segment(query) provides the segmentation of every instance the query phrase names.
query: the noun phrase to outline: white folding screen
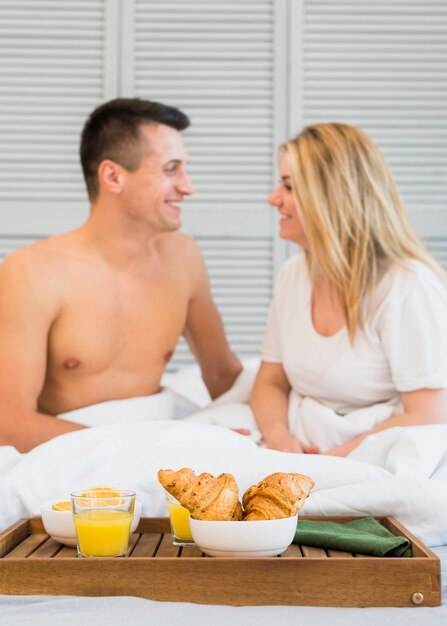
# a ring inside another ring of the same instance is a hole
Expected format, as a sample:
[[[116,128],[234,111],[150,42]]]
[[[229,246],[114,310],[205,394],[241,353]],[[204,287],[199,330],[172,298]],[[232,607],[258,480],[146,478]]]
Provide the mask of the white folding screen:
[[[214,295],[221,310],[232,345],[241,355],[257,353],[274,277],[286,250],[276,236],[277,218],[264,200],[275,178],[275,151],[277,144],[311,121],[340,119],[363,127],[378,143],[390,163],[414,224],[439,260],[447,266],[447,7],[445,0],[249,0],[41,0],[0,0],[0,256],[43,235],[53,234],[81,225],[87,214],[87,201],[77,156],[80,129],[88,112],[105,99],[122,95],[158,99],[183,108],[192,118],[192,127],[185,133],[196,194],[183,205],[184,230],[192,234],[201,246],[209,268]],[[189,357],[183,345],[176,355],[175,365],[186,362]]]
[[[107,62],[106,55],[106,3],[102,0],[0,0],[0,234],[4,237],[23,236],[41,236],[58,232],[80,224],[86,215],[87,203],[78,160],[79,131],[88,112],[104,99],[106,91]]]
[[[390,165],[414,226],[447,270],[447,2],[443,0],[361,0],[297,0],[291,2],[290,39],[292,45],[291,60],[291,90],[290,127],[295,131],[307,123],[332,120],[345,121],[359,126],[372,136],[381,149]]]

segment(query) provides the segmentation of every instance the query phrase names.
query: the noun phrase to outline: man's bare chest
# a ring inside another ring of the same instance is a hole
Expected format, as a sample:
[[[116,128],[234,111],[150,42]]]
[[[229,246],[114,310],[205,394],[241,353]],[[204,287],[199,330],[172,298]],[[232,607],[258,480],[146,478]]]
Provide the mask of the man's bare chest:
[[[97,284],[74,291],[65,302],[49,334],[49,366],[58,369],[79,369],[93,373],[103,372],[111,368],[123,371],[137,370],[144,365],[154,365],[169,359],[185,326],[188,301],[183,292],[174,285],[154,285],[140,289],[130,285],[120,289],[97,285]]]

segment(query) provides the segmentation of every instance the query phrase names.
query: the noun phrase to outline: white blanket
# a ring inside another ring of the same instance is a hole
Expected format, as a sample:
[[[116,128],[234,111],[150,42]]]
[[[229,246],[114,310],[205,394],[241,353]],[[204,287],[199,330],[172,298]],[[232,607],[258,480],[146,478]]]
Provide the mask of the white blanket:
[[[0,447],[0,532],[19,518],[38,514],[43,501],[68,497],[70,491],[98,484],[108,484],[136,490],[146,516],[157,516],[166,514],[163,490],[157,480],[157,469],[191,467],[197,472],[206,471],[213,473],[230,472],[234,474],[242,491],[273,471],[293,471],[306,474],[315,481],[315,487],[301,512],[306,515],[394,515],[417,536],[429,545],[447,544],[447,426],[441,425],[389,429],[368,438],[346,458],[317,455],[286,454],[259,447],[253,440],[211,422],[224,423],[228,426],[236,427],[251,423],[248,406],[237,401],[245,394],[252,377],[245,371],[234,389],[210,407],[183,421],[156,421],[108,424],[66,434],[39,446],[27,454],[21,454],[11,447]],[[187,386],[193,392],[193,384]]]

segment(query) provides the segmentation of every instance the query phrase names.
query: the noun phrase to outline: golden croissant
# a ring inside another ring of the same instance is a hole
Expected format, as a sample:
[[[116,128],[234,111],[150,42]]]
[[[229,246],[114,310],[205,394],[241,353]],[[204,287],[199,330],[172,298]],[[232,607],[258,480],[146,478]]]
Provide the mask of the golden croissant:
[[[195,519],[208,520],[229,520],[237,521],[242,520],[242,508],[238,498],[239,489],[235,479],[231,474],[225,473],[217,477],[207,473],[203,473],[198,476],[188,467],[177,471],[169,470],[159,470],[158,478],[163,487],[181,503],[191,514]]]
[[[250,487],[243,495],[242,504],[245,512],[244,521],[265,520],[292,517],[300,510],[314,485],[313,481],[309,477],[296,473],[274,473],[261,480],[258,484]]]

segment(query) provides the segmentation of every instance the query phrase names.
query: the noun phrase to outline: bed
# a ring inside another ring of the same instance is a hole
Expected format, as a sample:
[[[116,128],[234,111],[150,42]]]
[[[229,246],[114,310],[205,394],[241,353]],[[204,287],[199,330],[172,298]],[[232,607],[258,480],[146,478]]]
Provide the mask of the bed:
[[[43,501],[54,499],[66,499],[70,491],[94,484],[112,484],[136,490],[146,516],[166,515],[164,493],[156,478],[157,469],[186,467],[217,474],[226,471],[234,474],[242,491],[273,471],[297,471],[312,477],[316,484],[302,511],[304,515],[323,516],[352,515],[392,515],[439,555],[442,563],[443,605],[435,608],[393,609],[330,609],[306,607],[229,607],[157,602],[129,597],[98,598],[23,596],[0,596],[0,624],[30,624],[76,623],[117,624],[128,618],[132,624],[171,624],[178,621],[185,624],[212,619],[215,624],[269,623],[273,621],[312,620],[312,624],[363,623],[367,624],[412,623],[422,618],[426,624],[446,623],[447,509],[447,425],[389,429],[367,439],[348,458],[287,454],[261,448],[249,437],[243,437],[230,429],[245,425],[248,409],[245,403],[256,364],[250,363],[246,368],[234,388],[222,399],[209,405],[196,367],[165,377],[164,383],[178,393],[188,396],[200,408],[191,417],[181,420],[123,421],[69,433],[45,443],[24,455],[7,446],[0,448],[0,532],[20,518],[38,515]]]

